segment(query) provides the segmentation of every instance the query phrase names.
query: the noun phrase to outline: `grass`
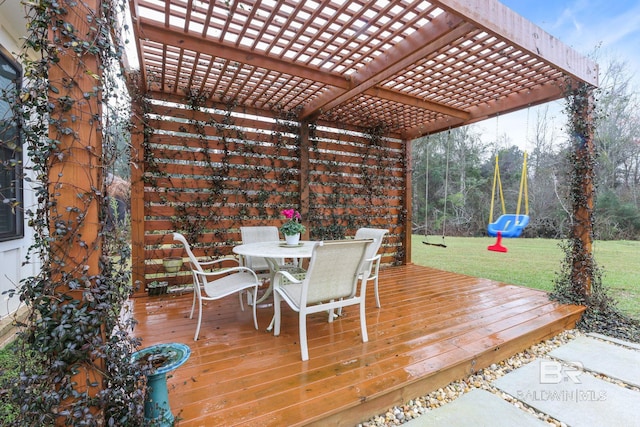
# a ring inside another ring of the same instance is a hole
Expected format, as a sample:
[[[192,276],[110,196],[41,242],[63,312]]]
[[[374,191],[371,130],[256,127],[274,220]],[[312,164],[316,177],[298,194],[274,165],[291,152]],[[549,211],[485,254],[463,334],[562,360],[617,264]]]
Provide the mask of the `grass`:
[[[11,400],[10,383],[11,380],[19,375],[17,368],[17,363],[16,356],[8,346],[0,350],[0,419],[7,423],[12,422],[16,419],[17,409]]]
[[[6,346],[0,350],[0,424],[4,425],[8,425],[16,420],[18,414],[19,408],[15,403],[16,399],[12,395],[12,383],[20,375],[20,365],[17,354],[15,340],[13,343]]]
[[[415,235],[412,238],[412,260],[415,264],[427,266],[439,269],[548,291],[552,290],[554,281],[564,255],[557,240],[547,239],[503,239],[503,245],[509,249],[507,253],[487,251],[487,246],[494,244],[496,239],[487,237],[481,238],[452,237],[432,236],[427,237]],[[594,246],[594,256],[597,263],[603,271],[603,283],[610,291],[610,295],[617,300],[620,311],[636,319],[640,319],[640,241],[595,241]],[[444,242],[446,248],[422,244],[423,240],[436,245]]]

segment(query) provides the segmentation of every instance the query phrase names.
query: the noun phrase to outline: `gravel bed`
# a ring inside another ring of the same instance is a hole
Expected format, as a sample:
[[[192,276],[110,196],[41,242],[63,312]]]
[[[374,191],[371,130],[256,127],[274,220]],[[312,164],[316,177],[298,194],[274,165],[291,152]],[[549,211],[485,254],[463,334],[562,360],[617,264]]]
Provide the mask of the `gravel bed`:
[[[572,340],[583,333],[575,329],[565,331],[554,337],[533,346],[505,360],[481,370],[465,379],[453,382],[424,396],[413,399],[403,405],[390,408],[383,414],[378,415],[365,422],[358,424],[357,427],[376,427],[397,426],[405,423],[443,405],[454,400],[463,394],[475,388],[486,390],[498,395],[505,400],[524,410],[529,412],[550,425],[555,426],[565,427],[565,424],[537,411],[493,386],[492,382],[517,368],[545,355],[554,349]]]

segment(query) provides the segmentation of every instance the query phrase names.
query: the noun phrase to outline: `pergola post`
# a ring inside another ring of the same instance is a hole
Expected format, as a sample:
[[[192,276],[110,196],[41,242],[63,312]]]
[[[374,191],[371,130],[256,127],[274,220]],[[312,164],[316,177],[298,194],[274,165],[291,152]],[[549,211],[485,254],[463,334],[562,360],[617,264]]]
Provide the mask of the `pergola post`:
[[[56,144],[48,159],[49,225],[51,242],[49,257],[51,272],[51,281],[55,286],[54,292],[63,303],[57,311],[59,318],[64,319],[64,305],[73,303],[81,307],[87,304],[88,288],[96,286],[95,278],[100,276],[99,260],[102,254],[100,215],[100,204],[103,193],[102,162],[101,113],[98,88],[102,74],[98,55],[87,50],[75,50],[61,47],[55,64],[49,68],[49,100],[53,108],[49,116],[49,139]],[[62,410],[73,405],[75,401],[85,399],[82,394],[95,398],[104,387],[104,363],[87,347],[87,360],[78,360],[69,364],[65,371],[74,385],[74,395],[63,396]],[[100,0],[86,0],[81,3],[66,4],[70,12],[64,18],[73,30],[70,34],[64,33],[59,22],[52,20],[49,29],[50,43],[60,46],[68,42],[74,46],[75,38],[82,40],[95,38],[96,29],[88,17],[93,16],[100,6]],[[104,343],[105,337],[104,324],[86,332]],[[67,421],[63,415],[56,419],[56,425],[65,425]]]
[[[404,156],[404,173],[405,175],[403,209],[404,209],[404,226],[403,251],[402,264],[411,264],[411,249],[412,227],[412,172],[411,167],[412,163],[411,148],[412,141],[407,138],[404,142],[405,151]]]
[[[310,207],[309,174],[309,150],[310,146],[309,123],[308,121],[302,121],[300,124],[300,142],[299,165],[300,171],[299,180],[300,178],[299,187],[300,211],[303,221],[308,223],[309,217]],[[307,230],[304,237],[306,240],[309,236],[309,228],[307,225]]]
[[[144,222],[145,218],[144,205],[144,174],[145,126],[143,98],[138,92],[142,86],[139,73],[131,73],[128,77],[129,94],[132,94],[131,111],[131,166],[130,170],[131,182],[131,212],[131,245],[133,295],[143,295],[145,290]]]
[[[573,214],[572,235],[573,241],[572,252],[571,283],[576,292],[586,298],[591,295],[595,264],[592,255],[594,211],[594,198],[595,152],[593,118],[594,105],[593,88],[583,83],[571,93],[571,117],[573,133],[574,155],[574,170],[572,176],[572,202]]]

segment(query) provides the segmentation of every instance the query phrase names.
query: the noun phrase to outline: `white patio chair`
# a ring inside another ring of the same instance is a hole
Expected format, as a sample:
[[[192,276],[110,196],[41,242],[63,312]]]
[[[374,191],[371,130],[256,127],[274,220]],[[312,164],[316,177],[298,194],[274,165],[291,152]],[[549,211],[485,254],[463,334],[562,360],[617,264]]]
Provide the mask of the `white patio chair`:
[[[254,271],[244,266],[222,267],[222,262],[232,262],[239,264],[238,258],[226,257],[211,261],[201,262],[194,255],[185,237],[179,233],[173,233],[173,239],[183,244],[189,258],[189,264],[193,275],[194,285],[194,294],[190,317],[193,318],[196,299],[198,303],[198,321],[194,340],[198,340],[202,317],[202,309],[203,301],[216,300],[235,293],[239,293],[240,306],[243,312],[242,293],[253,288],[253,295],[252,302],[257,300],[257,290],[260,282]],[[258,329],[256,313],[256,303],[252,304],[254,327]]]
[[[240,227],[242,243],[245,244],[272,241],[279,241],[279,234],[277,226],[251,226],[249,227]],[[265,258],[257,257],[243,256],[243,262],[245,266],[250,268],[260,275],[259,272],[267,272],[269,276],[271,273],[271,269],[269,264]],[[276,261],[280,264],[284,264],[284,259],[280,259]]]
[[[359,305],[362,342],[368,342],[366,326],[365,299],[367,279],[359,281],[359,275],[362,270],[362,265],[365,261],[366,250],[373,240],[346,240],[336,241],[317,242],[304,279],[300,280],[285,271],[277,271],[274,278],[274,336],[280,335],[281,316],[281,301],[283,300],[295,311],[299,312],[299,330],[302,361],[309,359],[307,342],[306,319],[307,315],[328,310],[330,312],[329,323],[334,321],[333,311],[349,305]],[[358,291],[358,282],[362,283]]]
[[[307,272],[301,265],[301,259],[295,259],[290,262],[286,262],[284,258],[270,259],[270,260],[260,257],[255,257],[245,256],[243,259],[243,265],[250,268],[257,273],[260,278],[268,278],[272,283],[275,272],[280,270],[287,271],[298,278]],[[247,226],[240,227],[242,244],[276,241],[280,240],[279,232],[277,226]],[[259,302],[261,302],[271,294],[271,286],[262,297]]]
[[[366,262],[363,267],[363,272],[367,271],[368,280],[373,280],[375,293],[376,304],[377,308],[381,307],[378,289],[378,278],[381,256],[378,252],[385,234],[389,231],[385,229],[367,228],[361,228],[356,231],[355,239],[372,239],[373,243],[367,248],[366,258]],[[360,278],[365,277],[361,273]]]
[[[279,232],[277,226],[246,226],[244,227],[240,227],[242,242],[243,244],[252,243],[278,241],[280,240]],[[257,272],[262,271],[271,270],[271,267],[265,258],[255,257],[245,257],[245,265]],[[299,260],[295,260],[291,263],[286,263],[282,257],[274,260],[279,268],[280,269],[295,269],[300,268]]]

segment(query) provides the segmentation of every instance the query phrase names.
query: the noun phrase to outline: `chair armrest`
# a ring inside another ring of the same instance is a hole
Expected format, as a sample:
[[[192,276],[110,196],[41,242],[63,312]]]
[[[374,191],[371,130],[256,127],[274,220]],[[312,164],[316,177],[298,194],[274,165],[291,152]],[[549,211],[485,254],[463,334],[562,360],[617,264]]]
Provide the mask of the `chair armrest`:
[[[217,272],[224,271],[230,268],[234,268],[235,267],[216,266],[216,264],[220,264],[224,262],[230,261],[234,262],[235,266],[239,266],[240,264],[239,260],[234,257],[225,257],[217,259],[210,261],[200,262],[200,267],[208,271],[213,271]]]
[[[227,261],[233,261],[236,265],[240,264],[238,259],[235,257],[228,256],[228,257],[219,258],[211,261],[200,262],[201,267],[202,266],[208,266]]]
[[[381,255],[379,254],[377,254],[377,255],[371,258],[365,260],[365,261],[370,262],[374,262],[379,263],[381,259]]]
[[[367,259],[364,260],[363,269],[360,274],[367,273],[368,276],[370,276],[372,271],[375,265],[375,267],[376,275],[379,268],[379,264],[381,259],[381,255],[377,253],[377,255],[371,258]]]
[[[274,276],[274,287],[280,286],[284,280],[297,284],[302,283],[303,280],[300,280],[290,273],[286,271],[281,270],[276,272]]]
[[[255,272],[251,269],[247,267],[239,266],[237,267],[232,267],[226,268],[216,269],[212,271],[198,272],[200,271],[194,271],[195,274],[206,277],[213,277],[222,275],[226,275],[232,273],[247,272],[254,276],[257,283],[258,278]]]
[[[379,269],[380,267],[381,255],[379,254],[372,258],[372,266],[374,266],[375,265],[373,277],[378,277]]]

